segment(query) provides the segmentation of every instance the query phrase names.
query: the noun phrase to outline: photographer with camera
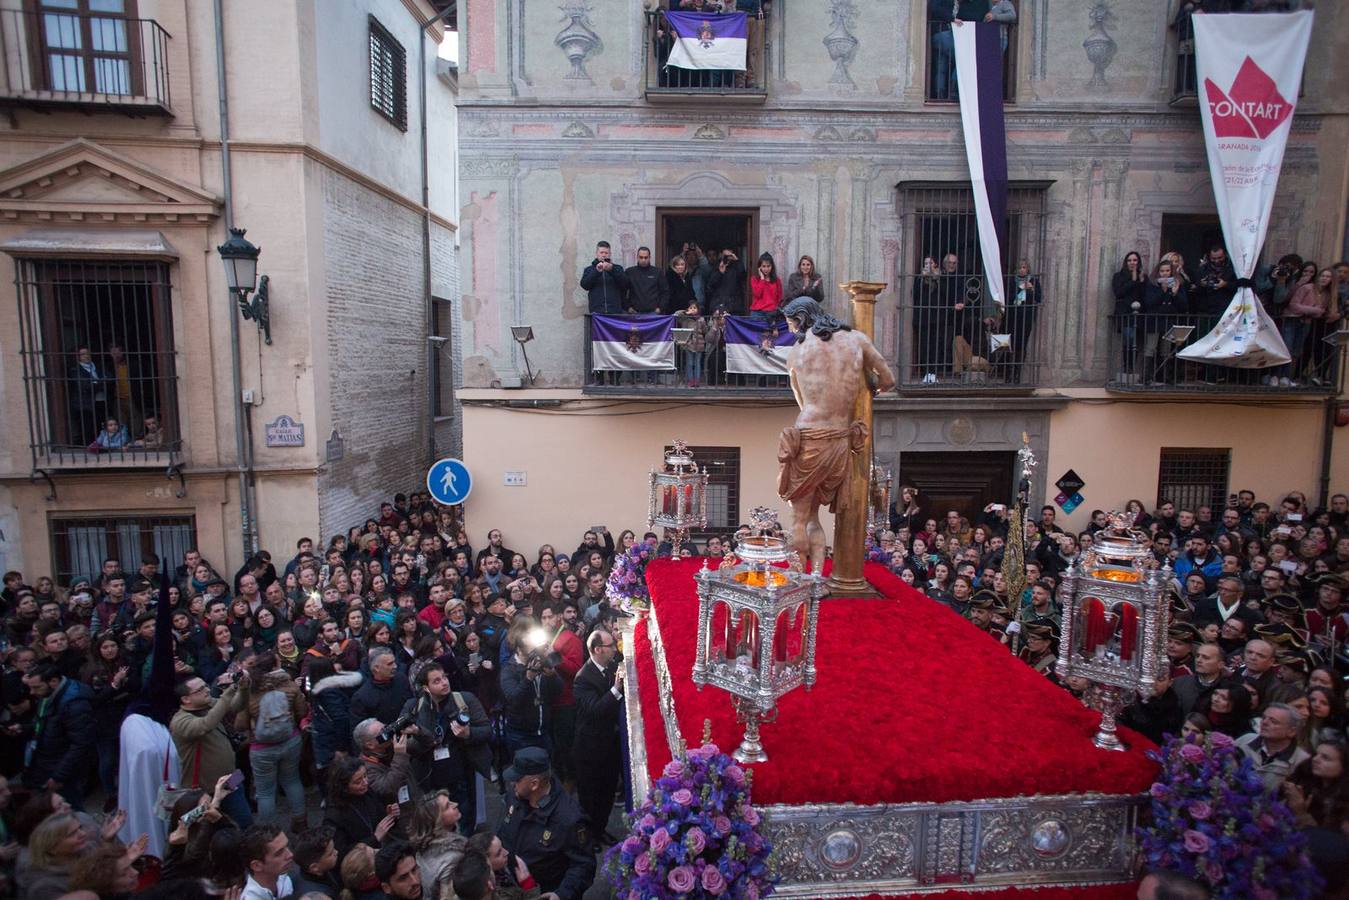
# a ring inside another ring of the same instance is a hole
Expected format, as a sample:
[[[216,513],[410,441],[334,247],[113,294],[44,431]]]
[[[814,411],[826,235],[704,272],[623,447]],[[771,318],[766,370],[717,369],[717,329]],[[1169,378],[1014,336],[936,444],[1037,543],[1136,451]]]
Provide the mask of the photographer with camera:
[[[523,747],[536,747],[550,752],[551,708],[562,692],[562,680],[555,672],[561,657],[550,649],[547,636],[537,621],[528,616],[517,615],[505,639],[512,653],[501,674],[501,684],[506,716],[505,734],[507,750],[512,755]]]
[[[223,726],[226,716],[234,716],[245,706],[250,673],[245,669],[236,676],[226,675],[228,683],[218,699],[212,701],[206,681],[199,677],[191,677],[179,682],[175,689],[180,707],[171,720],[169,729],[181,762],[182,786],[200,788],[204,785],[214,785],[223,777],[233,773],[236,763],[235,751],[230,737]],[[243,791],[234,791],[222,801],[221,810],[243,829],[253,822],[252,812]]]
[[[597,243],[595,257],[580,277],[580,287],[587,292],[589,312],[595,314],[616,315],[624,312],[629,282],[622,266],[612,261],[610,243],[602,240]]]
[[[402,716],[387,724],[373,718],[360,721],[353,730],[352,738],[360,759],[367,767],[367,777],[371,792],[386,802],[395,802],[401,789],[407,787],[415,792],[418,788],[412,775],[411,762],[408,751],[409,731],[413,723],[413,716]]]
[[[708,309],[713,312],[722,310],[731,315],[743,314],[745,309],[744,296],[746,285],[746,269],[732,249],[726,247],[715,261],[708,282],[707,290],[709,295]]]
[[[420,694],[405,704],[399,722],[410,719],[407,742],[413,777],[424,794],[444,787],[458,805],[462,815],[460,829],[470,835],[475,825],[476,795],[475,773],[490,778],[491,754],[490,748],[491,724],[480,701],[472,693],[453,691],[443,668],[433,662],[421,669],[416,676]]]
[[[1237,291],[1236,283],[1237,277],[1232,264],[1223,245],[1214,245],[1200,265],[1197,282],[1191,293],[1192,312],[1200,315],[1219,316],[1224,312]]]

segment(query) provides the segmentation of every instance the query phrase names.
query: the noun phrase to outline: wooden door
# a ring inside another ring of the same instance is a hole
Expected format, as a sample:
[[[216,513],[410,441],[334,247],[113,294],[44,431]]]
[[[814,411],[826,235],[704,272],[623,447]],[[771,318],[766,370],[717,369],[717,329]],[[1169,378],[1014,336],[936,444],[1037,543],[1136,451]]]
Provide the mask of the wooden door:
[[[901,456],[897,485],[911,484],[919,490],[919,505],[924,518],[942,519],[949,510],[956,510],[972,523],[989,503],[1009,503],[1013,494],[1013,468],[1016,453],[1009,452],[907,452]]]

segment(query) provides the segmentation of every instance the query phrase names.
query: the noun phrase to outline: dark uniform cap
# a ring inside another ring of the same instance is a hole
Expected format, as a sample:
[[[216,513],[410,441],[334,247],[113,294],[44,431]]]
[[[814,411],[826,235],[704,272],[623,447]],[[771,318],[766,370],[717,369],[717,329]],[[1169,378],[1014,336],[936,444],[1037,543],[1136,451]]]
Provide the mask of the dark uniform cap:
[[[1265,599],[1269,606],[1282,612],[1294,613],[1298,613],[1302,612],[1302,607],[1297,598],[1290,594],[1286,593],[1278,593],[1269,596]]]
[[[1175,640],[1184,641],[1192,643],[1199,641],[1201,636],[1199,631],[1193,624],[1186,622],[1177,622],[1172,624],[1168,630],[1168,638]]]
[[[1029,637],[1034,637],[1043,639],[1056,640],[1060,639],[1060,630],[1058,625],[1054,620],[1047,618],[1038,618],[1024,625],[1025,634]]]
[[[1278,653],[1275,659],[1276,664],[1284,668],[1289,668],[1297,671],[1304,675],[1308,674],[1310,670],[1309,662],[1306,656],[1300,653]]]
[[[516,752],[511,766],[507,768],[504,777],[507,782],[514,782],[525,776],[546,774],[550,771],[549,757],[546,751],[540,748],[530,747],[525,747]]]
[[[1337,588],[1342,594],[1349,590],[1349,585],[1344,576],[1338,573],[1327,573],[1314,580],[1319,588],[1328,585]]]
[[[1301,638],[1294,629],[1284,623],[1268,623],[1255,626],[1254,630],[1256,635],[1277,647],[1292,647],[1300,650],[1306,647],[1306,641]]]
[[[223,579],[218,577],[216,577],[206,582],[205,587],[208,588],[218,585],[228,588],[230,584]]]
[[[1002,601],[994,591],[987,589],[976,592],[972,597],[969,605],[974,608],[992,610],[996,610],[1002,607]]]

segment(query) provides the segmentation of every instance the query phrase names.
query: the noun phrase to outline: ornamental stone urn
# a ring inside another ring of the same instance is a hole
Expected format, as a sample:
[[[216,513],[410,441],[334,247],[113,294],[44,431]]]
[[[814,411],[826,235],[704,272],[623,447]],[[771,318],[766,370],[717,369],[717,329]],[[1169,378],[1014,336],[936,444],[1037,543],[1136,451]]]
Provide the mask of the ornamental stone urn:
[[[855,56],[859,42],[849,31],[849,24],[855,15],[856,9],[852,0],[834,0],[829,9],[833,28],[824,38],[823,43],[836,66],[829,84],[856,87],[847,70]]]
[[[563,29],[555,38],[555,43],[564,53],[571,64],[571,71],[564,77],[568,80],[591,80],[585,68],[585,62],[588,57],[600,44],[599,36],[589,27],[588,16],[588,8],[584,2],[570,2],[560,7],[565,20],[569,20]]]
[[[1088,58],[1094,67],[1094,73],[1087,86],[1094,88],[1108,88],[1105,73],[1117,52],[1118,45],[1106,31],[1106,26],[1114,23],[1115,17],[1105,0],[1098,0],[1088,12],[1091,25],[1089,34],[1082,44]]]

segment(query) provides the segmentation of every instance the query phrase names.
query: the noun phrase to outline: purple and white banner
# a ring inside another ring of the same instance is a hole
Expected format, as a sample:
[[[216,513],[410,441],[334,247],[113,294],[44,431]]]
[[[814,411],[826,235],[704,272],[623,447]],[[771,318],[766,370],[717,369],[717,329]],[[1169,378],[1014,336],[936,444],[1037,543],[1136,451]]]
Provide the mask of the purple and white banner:
[[[1266,234],[1313,26],[1313,12],[1304,11],[1285,14],[1195,14],[1193,18],[1201,115],[1215,197],[1227,251],[1239,279],[1245,283],[1253,275]],[[1249,286],[1241,286],[1213,331],[1178,353],[1181,358],[1241,368],[1262,368],[1286,363],[1291,359],[1278,330]]]
[[[665,315],[642,315],[620,316],[592,315],[592,370],[643,371],[670,370],[675,369],[675,356],[673,335],[674,317]]]
[[[1005,125],[1003,107],[1003,54],[1000,25],[992,22],[958,22],[953,25],[954,50],[962,124],[975,206],[976,220],[986,287],[990,297],[1000,308],[1005,306],[1002,257],[1007,235],[1008,174]]]
[[[674,43],[665,65],[689,69],[746,70],[748,26],[746,13],[708,14],[669,11],[664,14],[674,34]]]
[[[795,339],[783,319],[779,318],[769,322],[751,317],[726,316],[725,334],[726,372],[736,374],[763,375],[788,375],[787,354]]]

